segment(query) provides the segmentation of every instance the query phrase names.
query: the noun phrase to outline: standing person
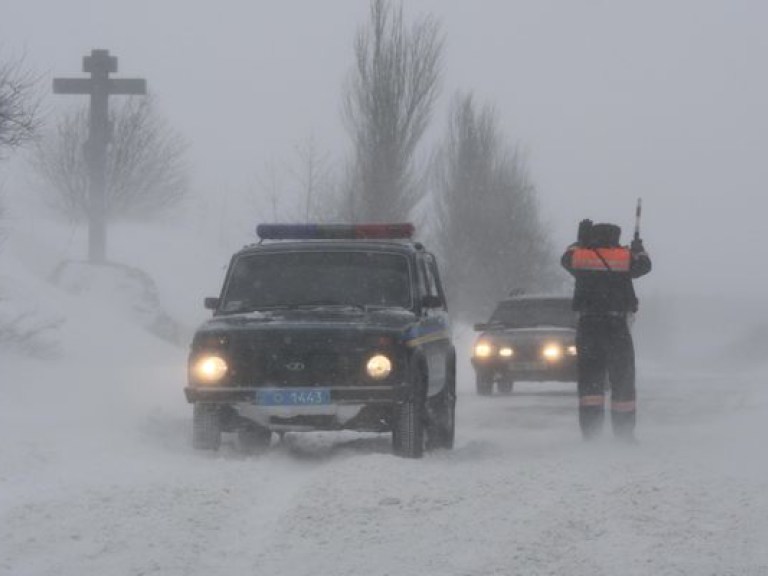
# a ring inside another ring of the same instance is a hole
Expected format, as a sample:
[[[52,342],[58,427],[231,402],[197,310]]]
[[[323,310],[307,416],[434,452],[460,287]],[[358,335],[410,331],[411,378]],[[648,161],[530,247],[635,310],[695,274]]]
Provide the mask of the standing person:
[[[628,248],[620,245],[620,226],[604,223],[593,224],[591,220],[582,220],[579,225],[578,241],[567,248],[560,262],[575,278],[573,309],[579,313],[577,336],[579,416],[580,427],[584,439],[591,439],[602,430],[605,410],[605,382],[607,376],[611,392],[611,418],[614,435],[623,440],[633,442],[636,417],[635,367],[634,347],[628,323],[638,306],[632,280],[648,273],[651,269],[651,261],[638,234]]]

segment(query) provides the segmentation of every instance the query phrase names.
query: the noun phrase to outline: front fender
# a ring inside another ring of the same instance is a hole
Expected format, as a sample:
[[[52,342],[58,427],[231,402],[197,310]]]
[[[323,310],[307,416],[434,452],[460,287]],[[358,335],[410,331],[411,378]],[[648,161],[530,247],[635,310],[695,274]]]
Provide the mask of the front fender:
[[[425,401],[427,394],[428,372],[426,355],[419,349],[414,349],[408,358],[408,363],[406,371],[406,380],[407,384],[406,395],[406,400],[411,401],[417,398]]]

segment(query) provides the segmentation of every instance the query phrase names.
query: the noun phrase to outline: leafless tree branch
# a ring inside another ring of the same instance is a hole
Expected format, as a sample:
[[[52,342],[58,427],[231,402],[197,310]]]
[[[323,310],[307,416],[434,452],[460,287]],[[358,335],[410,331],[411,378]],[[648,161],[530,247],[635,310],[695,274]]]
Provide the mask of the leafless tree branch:
[[[0,158],[5,150],[17,148],[33,138],[40,125],[40,117],[39,113],[41,100],[38,90],[39,78],[27,69],[23,57],[0,62]]]
[[[63,324],[63,320],[59,319],[51,320],[42,320],[32,313],[27,311],[18,313],[12,316],[0,318],[0,348],[18,350],[31,355],[45,357],[56,352],[56,343],[47,337],[51,332],[56,330]]]
[[[157,115],[152,98],[129,98],[121,105],[114,107],[110,114],[113,134],[107,153],[107,213],[110,220],[148,218],[165,212],[176,206],[184,199],[188,190],[185,160],[186,142]],[[85,220],[88,213],[88,189],[89,175],[84,149],[88,136],[88,114],[86,108],[62,117],[55,130],[39,144],[32,160],[33,167],[46,185],[45,198],[53,208],[75,221]]]
[[[552,255],[550,243],[540,217],[535,188],[530,181],[524,160],[517,149],[508,147],[498,129],[498,120],[495,111],[487,105],[478,111],[471,94],[456,98],[451,109],[448,133],[435,159],[435,185],[437,190],[438,246],[446,264],[446,283],[451,296],[456,302],[458,315],[469,321],[478,321],[494,303],[514,289],[527,291],[548,288],[554,279],[551,270]]]
[[[305,140],[296,146],[294,164],[289,167],[289,171],[300,187],[304,198],[304,217],[305,221],[317,220],[324,210],[315,206],[319,199],[327,196],[328,189],[331,176],[331,167],[329,154],[321,151],[314,136],[310,134]]]
[[[354,44],[355,66],[345,89],[344,104],[344,120],[352,138],[354,151],[353,177],[360,185],[358,206],[361,218],[369,221],[405,219],[420,197],[414,185],[414,158],[417,147],[430,121],[435,100],[438,94],[441,69],[442,40],[438,23],[429,17],[418,21],[410,27],[406,27],[401,6],[394,7],[388,0],[372,0],[368,25],[359,31]]]

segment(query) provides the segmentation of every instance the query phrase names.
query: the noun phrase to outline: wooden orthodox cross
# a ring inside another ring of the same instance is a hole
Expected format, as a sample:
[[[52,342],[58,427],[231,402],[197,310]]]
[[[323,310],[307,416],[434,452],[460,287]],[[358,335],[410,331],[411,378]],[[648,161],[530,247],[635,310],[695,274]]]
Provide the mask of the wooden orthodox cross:
[[[106,168],[107,148],[110,141],[112,128],[109,120],[108,107],[108,96],[113,95],[146,95],[146,79],[122,79],[110,78],[108,74],[117,72],[117,57],[110,55],[108,50],[94,49],[90,55],[83,58],[83,71],[90,74],[90,78],[54,78],[53,83],[53,92],[57,94],[81,94],[90,95],[89,137],[84,150],[89,173],[88,208],[89,234],[89,261],[102,264],[106,258]]]

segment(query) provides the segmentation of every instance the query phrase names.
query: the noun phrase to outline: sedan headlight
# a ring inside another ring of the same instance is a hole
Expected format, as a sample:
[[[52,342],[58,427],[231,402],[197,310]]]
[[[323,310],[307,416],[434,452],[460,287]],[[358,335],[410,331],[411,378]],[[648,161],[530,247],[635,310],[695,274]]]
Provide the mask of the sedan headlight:
[[[204,384],[214,384],[218,382],[224,377],[227,372],[228,368],[226,361],[221,357],[217,355],[205,355],[198,358],[194,363],[192,367],[192,373],[195,380]]]
[[[388,357],[382,354],[376,354],[369,359],[366,365],[367,374],[374,380],[381,380],[386,378],[392,372],[392,362]]]
[[[569,356],[576,356],[577,354],[577,348],[575,345],[571,345],[567,347],[566,352]]]
[[[557,361],[561,359],[563,355],[563,349],[561,345],[553,343],[551,343],[544,346],[542,350],[542,354],[546,360],[553,361]]]
[[[490,357],[493,352],[493,348],[490,343],[483,341],[476,343],[474,350],[474,355],[479,358],[486,358]]]

